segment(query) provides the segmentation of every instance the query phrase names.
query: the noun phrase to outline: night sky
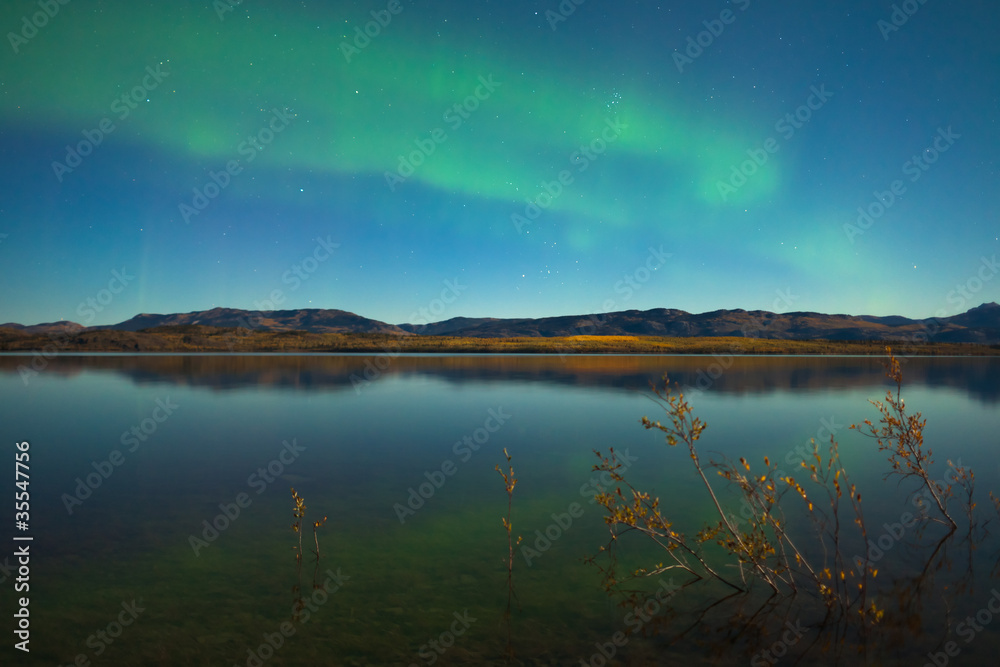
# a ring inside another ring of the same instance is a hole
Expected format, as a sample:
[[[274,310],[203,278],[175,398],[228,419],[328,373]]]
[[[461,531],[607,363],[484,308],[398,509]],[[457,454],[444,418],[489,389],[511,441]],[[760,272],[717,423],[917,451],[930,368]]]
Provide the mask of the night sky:
[[[698,312],[732,308],[926,317],[952,315],[1000,297],[995,256],[1000,253],[1000,8],[994,0],[880,2],[678,2],[582,0],[380,0],[345,2],[72,0],[4,1],[0,15],[5,38],[0,51],[0,322],[35,323],[66,319],[89,325],[116,323],[138,314],[236,308],[338,308],[392,323],[414,321],[422,308],[439,320],[457,316],[532,317],[665,307]]]

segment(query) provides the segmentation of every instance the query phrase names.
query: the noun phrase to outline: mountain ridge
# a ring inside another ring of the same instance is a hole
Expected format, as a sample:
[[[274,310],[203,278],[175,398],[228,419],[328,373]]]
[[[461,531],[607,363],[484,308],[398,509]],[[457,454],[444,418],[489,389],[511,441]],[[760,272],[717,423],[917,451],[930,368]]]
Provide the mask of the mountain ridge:
[[[758,310],[722,309],[696,314],[676,309],[660,308],[537,318],[480,318],[458,317],[427,324],[391,324],[339,309],[308,309],[257,311],[217,307],[210,310],[168,314],[141,313],[118,324],[89,327],[65,320],[28,326],[14,323],[0,324],[9,335],[50,334],[70,334],[106,330],[133,332],[162,327],[203,326],[248,329],[273,332],[301,331],[316,333],[392,334],[403,336],[444,336],[482,338],[604,336],[712,337],[727,336],[795,340],[895,340],[922,336],[940,342],[1000,344],[1000,303],[988,302],[947,318],[912,319],[901,316],[880,316],[818,313],[810,311],[774,312]]]

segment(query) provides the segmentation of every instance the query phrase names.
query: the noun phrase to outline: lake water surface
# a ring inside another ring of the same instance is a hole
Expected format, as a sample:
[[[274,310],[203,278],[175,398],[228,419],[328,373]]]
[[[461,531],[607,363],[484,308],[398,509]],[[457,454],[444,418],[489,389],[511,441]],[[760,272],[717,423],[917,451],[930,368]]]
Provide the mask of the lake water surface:
[[[666,374],[680,383],[708,428],[701,439],[703,457],[744,457],[759,466],[765,455],[795,471],[812,437],[824,444],[835,434],[845,467],[861,490],[869,536],[877,539],[905,513],[915,482],[882,481],[889,467],[884,455],[847,425],[878,416],[867,400],[882,398],[889,387],[878,358],[585,356],[127,355],[59,356],[35,374],[23,372],[32,357],[0,355],[0,400],[6,464],[13,471],[16,442],[30,442],[31,656],[13,650],[14,573],[2,572],[3,664],[214,665],[398,665],[503,664],[508,650],[506,495],[497,466],[508,449],[518,482],[513,494],[513,531],[525,538],[512,563],[516,595],[509,630],[516,665],[849,663],[853,664],[995,664],[1000,644],[1000,600],[998,521],[987,491],[1000,489],[1000,360],[960,358],[907,359],[903,366],[906,406],[928,418],[925,435],[940,476],[948,458],[975,469],[979,523],[994,519],[972,536],[956,535],[938,550],[939,526],[915,527],[885,542],[876,591],[887,622],[863,637],[781,604],[754,617],[747,601],[722,601],[718,588],[706,581],[677,592],[643,619],[602,589],[600,571],[584,561],[609,540],[602,507],[594,503],[596,450],[627,452],[633,484],[660,497],[662,510],[688,535],[715,518],[686,450],[667,447],[661,433],[642,428],[640,417],[666,417],[650,399],[649,385]],[[297,567],[290,486],[305,500],[304,559]],[[651,567],[666,557],[639,540],[622,546],[628,562]],[[644,583],[648,597],[684,583],[684,576],[663,574]],[[324,518],[317,565],[311,522]],[[7,539],[0,562],[9,567],[18,544]],[[13,498],[13,476],[4,472],[3,498]],[[12,502],[0,514],[15,535]]]

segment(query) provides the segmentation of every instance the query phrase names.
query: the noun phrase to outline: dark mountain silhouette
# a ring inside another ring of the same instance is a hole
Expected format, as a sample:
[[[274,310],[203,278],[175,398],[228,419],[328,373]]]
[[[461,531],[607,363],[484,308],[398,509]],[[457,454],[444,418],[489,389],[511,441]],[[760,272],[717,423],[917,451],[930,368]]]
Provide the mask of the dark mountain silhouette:
[[[26,334],[70,333],[74,333],[85,330],[86,327],[77,323],[64,320],[54,322],[27,326],[14,323],[8,323],[0,324],[0,329],[9,329]]]
[[[313,333],[392,333],[404,335],[409,334],[398,327],[341,310],[327,309],[313,309],[266,311],[252,311],[224,308],[216,308],[211,310],[169,315],[140,314],[124,322],[100,328],[124,331],[139,331],[156,327],[195,325],[229,328],[234,327],[267,331],[305,331]]]
[[[995,328],[1000,327],[1000,304],[992,302],[983,304],[964,313],[949,318],[950,321],[963,327],[982,329]]]
[[[810,312],[773,313],[768,311],[720,310],[698,314],[675,309],[630,310],[611,313],[537,318],[472,318],[458,317],[436,323],[394,325],[335,309],[311,309],[268,311],[251,311],[223,308],[179,314],[141,314],[120,324],[88,328],[66,321],[30,326],[11,324],[0,325],[5,336],[91,332],[101,330],[133,332],[163,327],[200,326],[229,328],[236,327],[273,332],[300,331],[312,333],[360,333],[410,335],[428,335],[482,338],[596,336],[741,337],[786,340],[893,341],[1000,344],[1000,305],[991,301],[952,317],[915,320],[899,316],[859,316]]]
[[[468,330],[482,325],[486,325],[503,321],[496,318],[475,318],[457,317],[439,322],[424,324],[402,324],[396,325],[401,329],[413,333],[423,335],[454,335],[454,331]]]
[[[698,314],[672,309],[633,310],[600,314],[529,319],[471,319],[457,318],[414,330],[417,334],[474,337],[570,336],[592,335],[694,337],[716,337],[727,336],[795,340],[920,340],[924,338],[946,342],[1000,343],[1000,305],[991,302],[950,318],[915,320],[898,316],[881,317],[871,316],[833,315],[811,312],[772,313],[767,311],[721,310]]]

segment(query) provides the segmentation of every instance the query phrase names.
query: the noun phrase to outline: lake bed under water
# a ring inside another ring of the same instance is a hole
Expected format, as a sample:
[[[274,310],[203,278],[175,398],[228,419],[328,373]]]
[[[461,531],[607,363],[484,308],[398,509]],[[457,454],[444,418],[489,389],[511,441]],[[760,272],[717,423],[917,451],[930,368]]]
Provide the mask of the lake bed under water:
[[[509,638],[518,664],[783,664],[802,657],[808,663],[923,664],[940,652],[953,664],[984,664],[1000,650],[1000,588],[996,515],[986,492],[1000,489],[1000,360],[988,358],[913,358],[903,364],[906,407],[927,417],[926,443],[934,452],[934,473],[943,474],[948,458],[975,469],[979,521],[994,520],[974,535],[974,551],[960,534],[936,551],[941,532],[935,524],[884,540],[877,595],[896,615],[866,638],[846,633],[844,649],[823,649],[841,631],[779,604],[764,621],[727,602],[710,582],[675,591],[686,577],[664,574],[645,583],[652,615],[639,615],[602,590],[600,572],[584,560],[609,541],[602,508],[592,500],[601,483],[594,450],[627,452],[631,483],[660,497],[662,507],[689,536],[716,516],[685,450],[666,446],[662,432],[643,429],[640,417],[666,418],[649,391],[666,374],[679,383],[707,428],[700,443],[703,456],[775,460],[795,472],[814,438],[825,447],[833,434],[851,479],[864,493],[865,520],[875,541],[900,521],[916,482],[882,481],[890,465],[872,442],[847,427],[879,415],[869,403],[890,389],[879,359],[865,357],[310,355],[67,355],[51,359],[37,375],[19,371],[32,357],[5,354],[0,357],[1,425],[11,471],[17,442],[30,442],[31,659],[6,643],[0,651],[4,664],[72,664],[81,654],[94,665],[356,665],[505,664],[507,587],[507,493],[495,467],[508,449],[518,482],[513,493],[513,532],[525,540],[515,551],[513,574],[516,596]],[[304,558],[298,566],[290,486],[305,500]],[[624,555],[630,563],[654,565],[665,557],[636,540]],[[11,630],[16,601],[10,575],[0,610]],[[311,522],[325,517],[316,564]],[[3,521],[14,527],[14,507],[7,502]],[[12,476],[5,474],[4,497],[15,492]],[[759,621],[764,633],[738,631]]]

